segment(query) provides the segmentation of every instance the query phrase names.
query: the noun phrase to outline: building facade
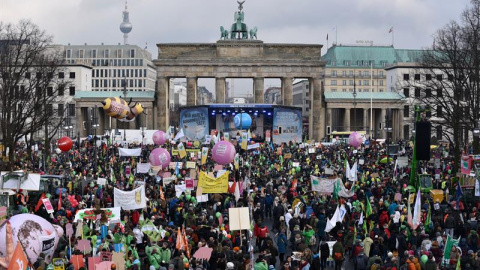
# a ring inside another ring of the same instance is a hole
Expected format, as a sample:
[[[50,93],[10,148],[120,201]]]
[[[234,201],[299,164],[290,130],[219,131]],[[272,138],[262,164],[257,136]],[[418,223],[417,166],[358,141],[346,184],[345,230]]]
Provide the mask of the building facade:
[[[396,49],[392,46],[352,46],[334,45],[328,49],[327,53],[321,58],[326,61],[324,82],[325,96],[327,111],[326,119],[327,125],[327,132],[340,131],[363,131],[375,138],[403,139],[409,137],[409,133],[405,131],[404,125],[412,119],[405,116],[404,107],[409,101],[403,93],[390,86],[391,82],[387,76],[387,69],[400,63],[419,62],[419,50],[410,50]]]

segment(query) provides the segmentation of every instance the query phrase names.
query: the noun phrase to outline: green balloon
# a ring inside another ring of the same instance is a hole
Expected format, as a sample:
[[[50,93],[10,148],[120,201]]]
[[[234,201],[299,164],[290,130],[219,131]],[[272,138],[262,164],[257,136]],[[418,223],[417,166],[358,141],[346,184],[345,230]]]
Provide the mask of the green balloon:
[[[451,170],[448,170],[448,174],[451,174]]]
[[[300,167],[296,167],[296,172],[300,172]]]
[[[189,201],[191,199],[191,195],[186,195],[186,199]]]
[[[427,254],[426,256],[425,254],[421,256],[421,260],[424,265],[426,263],[428,259]]]
[[[218,219],[221,215],[221,213],[219,212],[218,213],[217,211],[216,216]]]

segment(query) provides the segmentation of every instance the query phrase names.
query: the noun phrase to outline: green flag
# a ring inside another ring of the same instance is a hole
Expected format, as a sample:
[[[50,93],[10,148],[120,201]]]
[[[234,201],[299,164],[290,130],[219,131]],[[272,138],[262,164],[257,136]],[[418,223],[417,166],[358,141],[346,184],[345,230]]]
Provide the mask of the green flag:
[[[335,184],[333,192],[333,196],[335,200],[338,200],[338,197],[340,189],[339,182],[340,181],[338,178]]]
[[[425,228],[426,232],[429,232],[433,227],[433,225],[431,219],[431,208],[429,202],[428,204],[428,211],[427,216],[425,222]]]
[[[443,257],[443,265],[448,265],[450,261],[450,254],[452,246],[454,245],[458,246],[460,240],[460,236],[458,239],[454,239],[449,235],[448,234],[447,239],[445,246]]]
[[[372,213],[372,208],[370,202],[370,201],[367,197],[366,202],[366,217],[369,217]]]

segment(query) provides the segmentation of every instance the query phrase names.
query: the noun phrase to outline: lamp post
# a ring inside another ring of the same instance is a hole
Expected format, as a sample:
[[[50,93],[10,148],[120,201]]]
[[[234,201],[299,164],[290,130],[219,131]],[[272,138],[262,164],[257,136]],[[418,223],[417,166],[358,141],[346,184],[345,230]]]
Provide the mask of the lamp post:
[[[352,95],[353,95],[353,99],[354,113],[354,117],[353,121],[354,125],[353,131],[356,131],[355,126],[356,128],[356,106],[357,104],[356,99],[357,95],[356,88],[356,81],[355,72],[354,74],[354,87]]]
[[[126,78],[124,78],[123,83],[123,91],[122,91],[124,96],[124,100],[126,101],[127,93],[128,95],[127,86],[127,82]],[[123,123],[124,129],[124,140],[126,146],[126,130],[125,123]]]
[[[97,169],[97,143],[96,145],[97,138],[96,134],[97,135],[96,131],[99,126],[98,122],[97,113],[97,105],[95,105],[95,108],[91,108],[92,112],[91,115],[91,127],[94,133],[93,136],[94,134],[93,140],[94,138],[94,146],[93,144],[94,150],[94,155],[95,159],[94,168],[93,168],[95,173]]]

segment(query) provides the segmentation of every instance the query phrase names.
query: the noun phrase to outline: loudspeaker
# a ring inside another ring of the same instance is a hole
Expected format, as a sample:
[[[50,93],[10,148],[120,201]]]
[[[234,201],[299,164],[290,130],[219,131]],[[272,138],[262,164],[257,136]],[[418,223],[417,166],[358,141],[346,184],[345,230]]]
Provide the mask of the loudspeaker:
[[[327,126],[326,129],[326,135],[330,135],[331,133],[331,126]]]
[[[416,154],[417,160],[430,160],[430,147],[431,141],[430,143],[431,135],[431,123],[429,122],[417,122],[416,125],[415,129],[416,133],[416,148],[417,152]]]

